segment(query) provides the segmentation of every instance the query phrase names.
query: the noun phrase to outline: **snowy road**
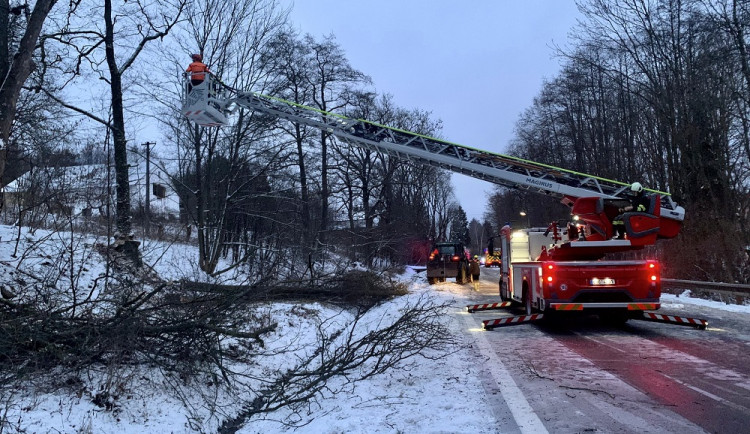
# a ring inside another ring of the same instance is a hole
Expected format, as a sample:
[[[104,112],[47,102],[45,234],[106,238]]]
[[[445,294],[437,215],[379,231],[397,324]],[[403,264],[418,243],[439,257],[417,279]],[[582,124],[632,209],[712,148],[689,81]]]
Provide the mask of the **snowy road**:
[[[709,330],[701,331],[688,327],[638,321],[631,321],[621,329],[603,325],[594,317],[571,318],[550,323],[530,324],[481,331],[481,321],[521,313],[517,311],[488,311],[471,314],[458,313],[467,335],[476,342],[474,349],[486,363],[482,370],[482,380],[488,400],[502,432],[745,432],[750,418],[750,366],[746,362],[750,352],[750,315],[680,302],[685,299],[664,295],[661,313],[700,317],[709,320]],[[484,269],[474,298],[477,303],[497,302],[497,269]]]

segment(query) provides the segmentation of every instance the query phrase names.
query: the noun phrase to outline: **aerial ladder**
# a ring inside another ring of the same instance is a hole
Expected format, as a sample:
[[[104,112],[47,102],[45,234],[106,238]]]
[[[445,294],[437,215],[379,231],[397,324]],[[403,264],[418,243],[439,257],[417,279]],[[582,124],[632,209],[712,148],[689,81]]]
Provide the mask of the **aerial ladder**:
[[[659,238],[673,238],[679,234],[685,215],[684,208],[676,204],[669,193],[655,190],[647,190],[651,203],[646,212],[629,212],[622,215],[627,239],[614,239],[613,220],[629,200],[630,184],[603,178],[511,156],[486,151],[360,119],[351,118],[258,93],[238,91],[217,85],[210,76],[199,87],[199,97],[185,93],[182,114],[197,124],[207,127],[229,125],[227,108],[237,105],[258,113],[325,131],[345,143],[416,163],[434,166],[510,188],[523,189],[556,198],[569,207],[572,215],[578,219],[579,235],[564,240],[555,222],[543,234],[529,230],[522,248],[515,247],[527,256],[522,262],[511,264],[509,257],[515,240],[507,232],[502,237],[508,244],[508,255],[503,249],[503,264],[500,283],[501,303],[467,306],[470,312],[506,307],[515,302],[526,306],[526,316],[483,321],[487,329],[540,319],[544,316],[531,311],[594,309],[598,311],[613,312],[623,319],[645,319],[656,321],[664,315],[648,314],[646,310],[658,309],[661,290],[657,261],[599,261],[607,254],[639,249],[655,243]],[[584,280],[575,285],[588,298],[590,289],[608,296],[619,289],[628,299],[589,300],[577,303],[575,299],[563,300],[566,284],[555,286],[541,281],[548,278],[550,264],[554,264],[556,278]],[[553,244],[543,245],[551,232]],[[634,272],[641,278],[630,279]]]
[[[202,126],[211,127],[229,124],[226,108],[234,104],[256,112],[326,131],[346,143],[417,163],[434,166],[510,188],[523,189],[556,198],[571,208],[571,214],[577,217],[581,226],[585,228],[585,244],[573,240],[545,253],[560,258],[590,257],[621,251],[636,249],[652,244],[659,238],[673,238],[679,233],[685,214],[684,208],[676,204],[669,193],[655,190],[645,190],[652,196],[652,206],[647,215],[633,213],[625,222],[628,237],[624,240],[613,240],[614,230],[611,222],[628,196],[630,184],[564,169],[511,156],[486,151],[360,119],[355,119],[305,106],[281,99],[252,92],[238,92],[219,85],[210,74],[204,82],[185,95],[182,113],[189,119]]]

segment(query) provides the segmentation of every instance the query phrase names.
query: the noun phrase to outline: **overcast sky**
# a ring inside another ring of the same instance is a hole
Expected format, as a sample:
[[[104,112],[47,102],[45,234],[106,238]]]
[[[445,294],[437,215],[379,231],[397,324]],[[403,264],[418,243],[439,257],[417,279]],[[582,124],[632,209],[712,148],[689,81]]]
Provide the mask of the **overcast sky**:
[[[553,45],[565,45],[579,15],[573,0],[484,0],[466,1],[444,0],[387,0],[367,1],[345,0],[282,0],[282,4],[293,5],[291,19],[297,29],[317,37],[333,34],[354,68],[370,76],[378,93],[392,94],[396,103],[406,109],[417,108],[432,112],[433,118],[443,120],[443,138],[452,142],[494,152],[506,153],[516,121],[540,90],[544,79],[552,79],[559,71],[560,60],[554,57]],[[456,195],[469,219],[483,220],[487,197],[494,185],[454,173],[452,177]]]

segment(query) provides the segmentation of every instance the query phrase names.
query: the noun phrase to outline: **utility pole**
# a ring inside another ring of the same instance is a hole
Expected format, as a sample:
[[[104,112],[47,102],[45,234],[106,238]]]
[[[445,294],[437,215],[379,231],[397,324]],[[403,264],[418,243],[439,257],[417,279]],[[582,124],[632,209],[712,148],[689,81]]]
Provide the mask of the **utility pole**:
[[[146,154],[146,189],[145,214],[145,233],[148,237],[150,234],[150,193],[151,189],[150,176],[150,152],[151,146],[155,145],[155,142],[147,142],[142,145],[145,146]]]

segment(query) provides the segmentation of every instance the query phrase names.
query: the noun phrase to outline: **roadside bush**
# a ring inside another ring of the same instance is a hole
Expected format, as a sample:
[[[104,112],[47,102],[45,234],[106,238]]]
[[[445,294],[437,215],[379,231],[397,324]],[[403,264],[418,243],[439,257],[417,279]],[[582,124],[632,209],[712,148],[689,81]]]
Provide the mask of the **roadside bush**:
[[[202,396],[203,391],[191,389],[209,377],[215,387],[222,387],[229,394],[243,394],[243,410],[236,414],[218,414],[214,417],[225,421],[221,431],[230,433],[255,414],[269,412],[288,406],[296,407],[330,389],[331,378],[342,376],[350,383],[381,373],[414,356],[439,357],[451,343],[451,334],[444,324],[446,306],[435,304],[425,298],[412,299],[396,312],[374,310],[381,302],[407,294],[406,287],[382,274],[359,271],[327,276],[311,287],[308,281],[260,282],[245,287],[188,282],[168,282],[141,268],[124,266],[121,258],[108,257],[119,266],[111,268],[108,284],[99,291],[80,298],[59,297],[47,303],[38,303],[37,299],[20,297],[0,302],[0,397],[7,398],[32,384],[47,392],[59,389],[80,395],[84,389],[92,402],[107,411],[116,411],[117,401],[132,381],[143,377],[134,373],[143,368],[169,374],[177,396]],[[279,325],[266,307],[269,301],[293,303],[293,312],[311,316],[304,307],[305,302],[328,305],[340,312],[338,319],[313,317],[318,337],[310,343],[269,350],[266,340],[277,332]],[[288,366],[281,365],[260,383],[237,366],[254,366],[265,357],[277,357],[280,351],[291,354]],[[102,385],[92,386],[89,379],[103,376]],[[209,401],[219,399],[208,393],[204,398]],[[207,407],[221,407],[208,401]]]

